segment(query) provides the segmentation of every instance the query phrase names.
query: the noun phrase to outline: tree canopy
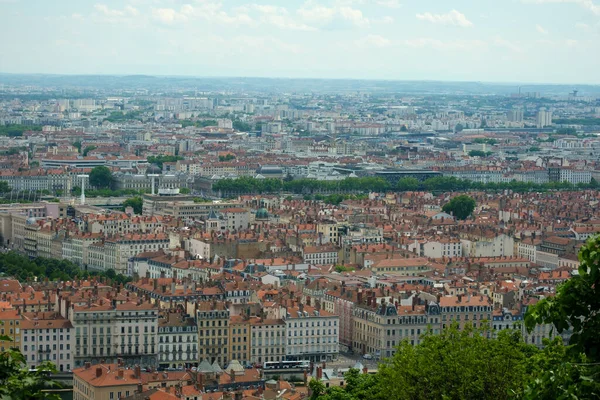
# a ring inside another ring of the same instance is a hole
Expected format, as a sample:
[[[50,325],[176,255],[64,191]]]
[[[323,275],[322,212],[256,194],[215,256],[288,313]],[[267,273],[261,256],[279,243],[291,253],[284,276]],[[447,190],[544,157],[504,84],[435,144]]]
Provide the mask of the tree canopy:
[[[108,167],[104,166],[97,166],[92,169],[89,175],[89,181],[91,186],[98,188],[110,188],[112,184],[113,180],[112,173]]]
[[[123,209],[127,208],[128,207],[132,207],[135,214],[139,214],[140,215],[142,214],[143,206],[143,200],[141,197],[137,196],[128,199],[123,202]]]
[[[464,220],[470,216],[475,208],[476,204],[475,200],[471,197],[467,195],[460,195],[451,199],[450,202],[446,203],[442,208],[444,212],[452,214],[456,219]]]
[[[50,378],[50,374],[56,372],[54,365],[49,362],[43,362],[38,365],[34,371],[28,369],[24,355],[17,349],[10,349],[0,353],[0,398],[4,400],[39,399],[61,399],[58,395],[49,393],[44,390],[46,390],[60,386]],[[8,336],[0,336],[0,340],[13,340]]]
[[[151,164],[156,164],[161,170],[163,167],[163,163],[168,162],[176,162],[185,158],[181,156],[167,155],[160,155],[158,156],[151,156],[147,157],[147,161]]]

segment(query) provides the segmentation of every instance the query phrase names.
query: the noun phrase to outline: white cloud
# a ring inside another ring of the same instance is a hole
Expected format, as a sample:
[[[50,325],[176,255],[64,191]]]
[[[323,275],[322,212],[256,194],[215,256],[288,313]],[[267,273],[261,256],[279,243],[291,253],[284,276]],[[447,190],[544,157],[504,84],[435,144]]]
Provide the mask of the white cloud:
[[[384,7],[392,8],[396,9],[401,7],[401,2],[400,4],[399,0],[377,0],[376,3],[377,4]]]
[[[362,11],[348,7],[340,7],[339,12],[340,16],[345,20],[349,21],[354,24],[358,26],[364,26],[369,24],[369,20],[363,15]]]
[[[317,6],[310,8],[301,8],[296,11],[299,15],[310,23],[318,23],[318,24],[330,22],[336,14],[336,9],[322,6]]]
[[[162,23],[169,25],[174,23],[179,22],[187,21],[188,18],[186,14],[182,13],[170,8],[161,8],[157,9],[152,9],[152,17]]]
[[[318,5],[310,8],[303,7],[297,10],[297,14],[305,20],[309,24],[315,24],[319,25],[326,24],[333,21],[336,17],[360,27],[369,25],[370,21],[363,14],[361,10],[347,6],[326,7]]]
[[[496,46],[506,48],[516,53],[522,53],[525,51],[518,44],[511,41],[505,39],[501,37],[498,36],[494,38],[494,43]]]
[[[123,10],[115,9],[110,9],[107,5],[103,4],[95,4],[94,7],[95,10],[106,17],[110,18],[121,17],[135,16],[139,15],[139,11],[135,8],[131,6],[126,6]]]
[[[596,4],[591,0],[521,0],[525,3],[536,4],[575,4],[586,9],[590,11],[596,15],[600,15],[600,5]]]
[[[369,34],[369,35],[355,41],[355,44],[362,47],[378,47],[380,48],[389,46],[393,43],[388,39],[382,36],[378,35]]]
[[[547,35],[549,32],[540,25],[538,24],[536,24],[536,28],[537,32],[538,32],[544,35]]]
[[[579,22],[578,21],[575,25],[576,28],[582,30],[586,32],[588,32],[592,31],[592,28],[587,24]]]
[[[465,50],[482,49],[487,47],[487,42],[480,40],[450,40],[446,41],[432,38],[416,38],[403,41],[403,44],[409,47],[418,48],[433,48],[439,50]]]
[[[287,8],[270,5],[252,4],[251,7],[256,10],[262,13],[267,14],[288,14]]]
[[[452,10],[448,13],[444,14],[433,14],[429,12],[424,12],[426,13],[416,15],[417,19],[437,24],[453,25],[463,27],[469,27],[473,26],[473,23],[467,19],[465,15],[456,10]]]
[[[83,20],[83,15],[77,13],[73,13],[71,16],[72,19],[77,20]]]

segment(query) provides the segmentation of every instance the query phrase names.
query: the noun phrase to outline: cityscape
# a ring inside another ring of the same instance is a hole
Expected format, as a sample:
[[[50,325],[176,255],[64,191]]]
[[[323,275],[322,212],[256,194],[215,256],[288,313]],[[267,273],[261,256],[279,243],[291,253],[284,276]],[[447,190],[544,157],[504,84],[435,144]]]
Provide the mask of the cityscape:
[[[6,399],[151,400],[591,399],[600,396],[599,366],[600,211],[600,87],[580,64],[561,78],[562,61],[548,67],[548,84],[542,70],[537,81],[516,67],[495,80],[474,72],[471,80],[437,70],[430,76],[403,69],[404,76],[371,67],[362,76],[355,72],[365,60],[336,74],[337,63],[311,66],[312,52],[303,63],[296,54],[277,72],[287,35],[273,36],[266,50],[243,40],[240,45],[265,56],[263,72],[248,58],[248,74],[234,57],[230,39],[213,37],[201,72],[189,74],[177,51],[184,51],[181,42],[149,51],[147,41],[139,45],[140,64],[155,53],[155,70],[122,68],[121,74],[99,61],[95,70],[87,59],[56,71],[46,56],[36,70],[9,45],[4,49],[14,60],[0,62],[0,395]],[[171,8],[151,8],[157,31],[210,21],[248,29],[282,29],[330,38],[336,28],[345,34],[395,23],[395,14],[369,14],[370,6],[399,11],[405,6],[396,1],[334,2],[331,8],[307,2],[297,9],[260,4],[231,6],[206,0]],[[140,0],[116,8],[94,4],[89,25],[119,48],[116,25],[131,23],[142,35],[151,25]],[[416,12],[415,22],[443,29],[477,29],[484,18],[453,10],[446,14]],[[414,38],[399,42],[373,33],[355,41],[357,59],[364,49],[416,47]],[[600,6],[590,1],[542,1],[522,1],[519,7],[568,7],[598,18]],[[63,43],[65,60],[90,52],[75,36]],[[47,22],[84,23],[88,16],[76,13],[62,19],[48,11]],[[582,49],[585,41],[562,36],[554,45]],[[19,21],[24,11],[17,1],[0,4]],[[494,44],[523,55],[518,45],[495,35]],[[578,28],[595,38],[598,25],[579,22]],[[487,47],[471,38],[454,49]],[[550,38],[552,29],[537,24],[535,34]],[[99,31],[100,16],[116,30]],[[114,52],[115,68],[129,60]],[[176,73],[164,73],[170,56]]]

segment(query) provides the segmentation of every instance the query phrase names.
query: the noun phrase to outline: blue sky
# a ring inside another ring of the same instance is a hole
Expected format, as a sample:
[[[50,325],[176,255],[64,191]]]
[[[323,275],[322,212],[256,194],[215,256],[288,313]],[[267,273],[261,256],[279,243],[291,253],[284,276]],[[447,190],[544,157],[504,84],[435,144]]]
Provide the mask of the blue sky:
[[[449,80],[600,84],[600,0],[270,0],[97,0],[0,0],[0,72],[25,73],[188,75],[201,76],[234,76]]]

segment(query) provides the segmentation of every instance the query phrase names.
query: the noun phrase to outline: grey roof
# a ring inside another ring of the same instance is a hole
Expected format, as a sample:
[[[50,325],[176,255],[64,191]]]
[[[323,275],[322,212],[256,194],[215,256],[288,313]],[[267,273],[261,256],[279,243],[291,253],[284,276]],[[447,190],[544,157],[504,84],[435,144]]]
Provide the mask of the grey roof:
[[[207,373],[213,373],[215,372],[213,368],[209,362],[205,359],[204,358],[200,364],[199,364],[197,372]]]
[[[215,373],[222,373],[223,371],[220,367],[216,360],[215,360],[212,365],[212,367]]]
[[[226,368],[225,371],[229,372],[232,370],[233,370],[235,374],[240,373],[244,373],[245,370],[243,366],[236,360],[231,360],[229,364]]]

